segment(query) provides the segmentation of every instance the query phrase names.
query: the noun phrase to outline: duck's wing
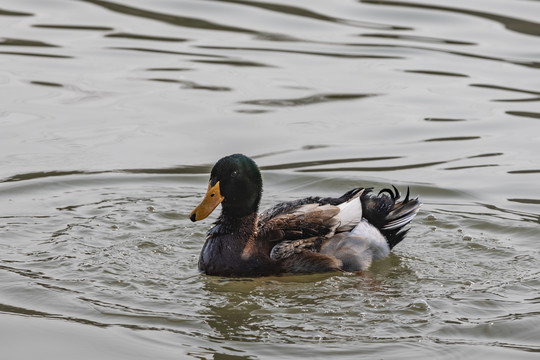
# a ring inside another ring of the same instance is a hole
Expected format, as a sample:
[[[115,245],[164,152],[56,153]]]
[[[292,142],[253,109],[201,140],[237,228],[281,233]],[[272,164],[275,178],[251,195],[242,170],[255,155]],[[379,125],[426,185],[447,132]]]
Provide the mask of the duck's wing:
[[[300,207],[304,205],[314,204],[323,205],[338,205],[348,201],[354,197],[357,197],[359,193],[365,189],[363,188],[355,188],[342,195],[341,197],[311,197],[290,201],[280,203],[268,209],[259,215],[259,224],[263,224],[276,216],[293,212]]]
[[[334,257],[318,253],[324,240],[334,235],[341,222],[339,216],[341,209],[337,206],[326,204],[322,205],[315,203],[302,205],[289,212],[274,216],[263,224],[258,231],[259,240],[271,243],[270,259],[280,262],[282,269],[288,273],[304,273],[338,271],[341,269],[341,261]]]
[[[363,189],[359,188],[351,190],[339,198],[321,198],[313,197],[279,204],[263,213],[259,218],[258,231],[259,240],[273,244],[270,256],[275,260],[280,260],[307,250],[318,252],[324,240],[332,236],[337,232],[349,231],[361,221],[362,215],[362,206],[359,199]]]
[[[259,222],[257,235],[259,239],[273,244],[275,249],[277,244],[280,250],[272,251],[272,257],[274,260],[278,260],[302,249],[315,249],[320,247],[320,239],[333,234],[340,223],[337,216],[340,212],[340,208],[336,206],[327,204],[323,205],[316,203],[309,203],[294,207],[285,212],[281,213],[270,218],[263,218],[264,222]]]

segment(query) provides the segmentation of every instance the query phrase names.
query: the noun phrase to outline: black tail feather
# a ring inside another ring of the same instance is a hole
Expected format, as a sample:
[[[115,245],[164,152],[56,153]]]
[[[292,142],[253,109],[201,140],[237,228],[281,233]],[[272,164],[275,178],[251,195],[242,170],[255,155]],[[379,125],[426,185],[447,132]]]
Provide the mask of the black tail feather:
[[[414,218],[420,207],[421,203],[418,198],[410,199],[410,189],[408,188],[404,201],[398,201],[402,194],[392,185],[394,191],[388,188],[382,189],[376,197],[368,191],[364,192],[361,197],[363,208],[363,217],[367,219],[370,223],[377,227],[385,237],[391,249],[404,239],[409,229],[403,228]]]

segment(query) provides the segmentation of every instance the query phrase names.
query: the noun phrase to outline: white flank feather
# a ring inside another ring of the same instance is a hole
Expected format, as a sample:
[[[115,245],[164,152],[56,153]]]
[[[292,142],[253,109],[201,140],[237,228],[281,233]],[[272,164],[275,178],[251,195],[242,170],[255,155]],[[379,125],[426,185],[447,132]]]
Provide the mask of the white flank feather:
[[[337,232],[350,230],[362,221],[362,205],[359,197],[364,191],[360,191],[353,197],[346,202],[337,205],[340,209],[340,213],[336,216],[340,219],[340,224],[337,230]]]
[[[350,235],[363,238],[367,241],[374,260],[379,260],[384,258],[389,255],[390,249],[385,237],[381,233],[376,227],[370,224],[367,220],[363,220],[351,231]]]
[[[334,257],[342,261],[342,270],[351,272],[358,271],[363,271],[369,268],[372,262],[378,260],[385,258],[390,253],[390,249],[384,237],[377,228],[370,224],[364,218],[350,233],[346,232],[339,233],[323,244],[320,253]]]

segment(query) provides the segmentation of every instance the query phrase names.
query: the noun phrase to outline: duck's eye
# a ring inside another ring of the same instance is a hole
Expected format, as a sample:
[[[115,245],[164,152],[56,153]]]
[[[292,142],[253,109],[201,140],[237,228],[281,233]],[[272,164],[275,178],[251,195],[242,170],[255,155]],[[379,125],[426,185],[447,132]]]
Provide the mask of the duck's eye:
[[[238,170],[234,170],[231,174],[231,177],[236,177],[238,174]]]

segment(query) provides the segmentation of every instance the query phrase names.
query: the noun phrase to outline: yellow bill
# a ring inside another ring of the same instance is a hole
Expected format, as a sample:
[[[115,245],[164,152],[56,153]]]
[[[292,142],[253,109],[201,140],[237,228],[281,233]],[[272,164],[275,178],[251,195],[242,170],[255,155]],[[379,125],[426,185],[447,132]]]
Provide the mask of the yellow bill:
[[[211,182],[209,183],[207,192],[204,198],[200,204],[191,212],[190,216],[190,220],[194,222],[205,218],[212,213],[212,211],[225,199],[220,193],[219,181],[213,186],[211,186]]]

